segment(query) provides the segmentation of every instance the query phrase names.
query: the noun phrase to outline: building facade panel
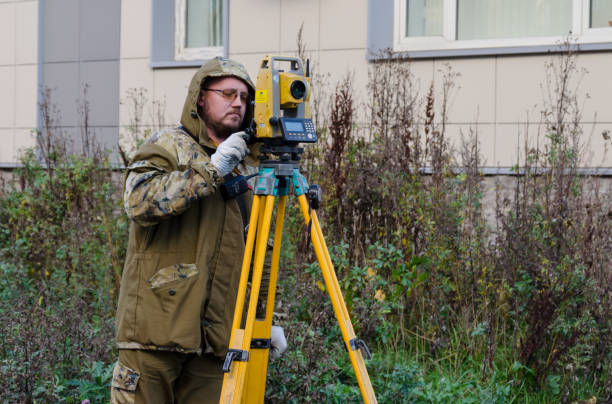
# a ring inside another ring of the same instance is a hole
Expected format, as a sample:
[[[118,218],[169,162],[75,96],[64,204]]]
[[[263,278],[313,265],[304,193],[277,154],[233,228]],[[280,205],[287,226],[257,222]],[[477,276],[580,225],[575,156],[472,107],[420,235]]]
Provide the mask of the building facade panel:
[[[154,77],[154,71],[149,68],[149,58],[131,58],[127,59],[122,59],[120,65],[120,82],[119,95],[121,100],[120,115],[120,125],[128,125],[133,121],[134,101],[135,91],[144,90],[147,100],[150,102],[155,94]],[[140,122],[144,125],[152,125],[151,114],[144,114]]]
[[[15,83],[15,65],[11,65],[7,66],[0,66],[0,94],[4,94],[0,99],[0,129],[11,129],[14,127],[15,119],[15,104],[14,99],[16,90]],[[2,142],[1,137],[0,142]]]
[[[154,80],[154,86],[155,90],[151,99],[160,100],[165,99],[166,105],[166,116],[165,120],[167,125],[177,125],[179,122],[190,81],[196,69],[189,69],[184,68],[180,69],[160,69],[155,71]]]
[[[38,1],[31,0],[15,3],[15,20],[16,24],[15,43],[16,50],[15,55],[15,64],[37,64],[38,56]]]
[[[79,121],[77,111],[78,100],[81,93],[80,71],[78,62],[67,62],[61,63],[52,63],[44,64],[43,78],[44,77],[43,88],[50,90],[50,101],[55,107],[59,109],[60,116],[55,118],[60,118],[59,125],[73,127],[77,125]]]
[[[11,164],[15,160],[14,139],[14,128],[0,128],[0,141],[2,145],[0,148],[0,167]]]
[[[495,104],[496,104],[496,123],[509,124],[526,121],[528,116],[530,121],[537,122],[540,118],[540,112],[544,101],[542,89],[542,85],[545,84],[546,76],[545,64],[550,60],[550,56],[542,55],[531,55],[527,56],[506,56],[497,58],[496,78],[494,84],[497,88]]]
[[[583,141],[582,145],[583,151],[582,155],[583,161],[583,165],[586,167],[612,168],[612,137],[612,125],[608,122],[604,123],[596,123],[584,125],[584,132],[582,137]]]
[[[170,62],[174,61],[174,37],[175,25],[174,2],[163,0],[153,0],[147,5],[151,13],[151,43],[150,54],[152,62]],[[129,24],[126,28],[125,34],[121,36],[132,36],[131,31],[139,29],[138,24]],[[142,15],[146,15],[145,11]]]
[[[495,150],[496,140],[495,125],[480,123],[475,125],[470,124],[468,125],[461,125],[460,129],[461,131],[461,135],[467,140],[474,139],[478,144],[478,148],[480,163],[481,166],[486,167],[497,167],[497,162],[495,159]]]
[[[270,53],[266,52],[262,52],[260,53],[250,53],[246,54],[236,53],[230,53],[229,57],[243,64],[252,80],[255,84],[257,77],[258,72],[260,64],[264,57]]]
[[[13,65],[15,62],[15,50],[16,46],[15,39],[15,5],[13,1],[8,3],[0,3],[0,49],[2,50],[0,53],[0,66],[5,65]]]
[[[297,53],[297,39],[299,30],[302,26],[302,42],[306,47],[307,50],[319,49],[320,27],[320,6],[321,0],[311,0],[299,1],[287,1],[281,2],[280,31],[280,48],[282,53]]]
[[[38,88],[37,65],[17,65],[15,68],[15,86],[19,90],[15,92],[15,128],[25,129],[29,130],[36,127],[37,123],[37,98]]]
[[[583,120],[589,122],[606,123],[612,131],[612,101],[607,101],[612,99],[612,52],[604,52],[600,53],[584,53],[579,55],[577,59],[577,67],[584,70],[578,73],[578,91],[579,95],[584,101],[584,107],[582,113]]]
[[[13,139],[13,144],[14,154],[13,158],[17,160],[22,154],[25,149],[34,147],[36,144],[36,137],[34,129],[18,129],[20,128],[14,130]]]
[[[81,61],[117,60],[119,53],[120,27],[121,18],[120,14],[121,10],[121,5],[120,0],[107,0],[103,1],[95,0],[80,0],[79,5],[79,57]]]
[[[37,126],[37,87],[38,81],[37,72],[38,50],[37,46],[38,28],[38,0],[13,0],[0,2],[0,93],[2,97],[0,104],[0,141],[2,145],[0,155],[0,167],[14,167],[19,158],[15,144],[15,132],[23,130],[30,131]],[[27,146],[33,146],[33,141]]]
[[[152,31],[151,24],[151,0],[131,0],[131,1],[121,1],[121,24],[120,53],[122,59],[133,58],[149,58],[151,49],[151,35]]]
[[[532,122],[498,123],[496,127],[495,157],[497,166],[504,167],[512,167],[518,164],[525,164],[526,150],[534,150],[538,148],[543,151],[543,146],[546,139],[546,127],[537,121]]]
[[[39,9],[42,15],[44,33],[41,37],[40,52],[44,59],[40,62],[42,69],[40,87],[51,90],[51,101],[59,112],[52,117],[76,149],[79,150],[84,122],[85,100],[89,103],[88,125],[93,129],[102,128],[112,128],[115,134],[115,144],[118,140],[119,110],[119,60],[120,16],[121,4],[120,0],[96,1],[55,0],[42,2]]]
[[[44,63],[56,62],[77,61],[79,57],[79,0],[55,0],[44,2],[44,22],[43,20],[44,34],[43,53]]]
[[[352,74],[355,93],[354,95],[356,100],[364,101],[366,97],[366,90],[365,86],[368,76],[368,65],[362,62],[365,60],[365,48],[359,49],[335,50],[320,50],[318,60],[317,70],[319,74],[328,75],[328,87],[331,92],[341,80],[345,78],[347,74]]]
[[[397,62],[395,63],[408,63],[409,65],[410,71],[413,77],[415,87],[421,96],[425,96],[429,90],[429,88],[433,81],[435,76],[436,65],[436,61],[432,59],[422,59],[420,60]]]
[[[319,46],[321,50],[344,49],[365,49],[367,36],[367,0],[335,0],[331,1],[321,1],[320,18],[320,42]]]
[[[281,32],[280,28],[281,8],[281,0],[260,0],[255,3],[250,0],[233,0],[229,2],[229,49],[230,53],[238,54],[247,53],[278,53],[280,50],[280,40]],[[284,6],[288,2],[282,2]]]
[[[462,151],[464,147],[469,145],[473,140],[478,142],[479,159],[481,157],[480,165],[483,167],[497,167],[497,162],[494,157],[495,153],[495,125],[491,124],[454,124],[452,123],[447,125],[445,135],[454,151],[453,155],[457,158],[456,164],[460,165],[464,163],[462,160]]]
[[[95,139],[97,143],[103,150],[110,151],[111,164],[116,165],[122,164],[118,151],[117,126],[113,126],[111,127],[96,127],[92,128],[91,134]]]
[[[495,108],[495,84],[496,58],[483,58],[481,59],[436,60],[434,66],[434,78],[437,101],[441,103],[443,87],[445,80],[451,80],[453,85],[448,98],[448,123],[479,123],[492,124],[496,121]]]
[[[119,119],[119,85],[108,86],[108,83],[115,83],[119,75],[119,62],[115,60],[110,61],[84,62],[80,64],[81,76],[81,87],[87,83],[87,101],[89,102],[90,112],[89,124],[93,126],[117,126]]]
[[[367,9],[367,42],[368,56],[373,57],[381,54],[392,48],[393,44],[394,0],[368,0]]]

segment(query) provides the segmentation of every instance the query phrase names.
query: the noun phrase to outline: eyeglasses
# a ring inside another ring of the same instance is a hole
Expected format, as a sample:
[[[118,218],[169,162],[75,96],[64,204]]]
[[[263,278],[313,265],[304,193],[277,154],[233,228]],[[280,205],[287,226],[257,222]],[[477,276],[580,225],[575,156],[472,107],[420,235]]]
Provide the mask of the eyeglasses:
[[[215,92],[219,94],[228,101],[232,101],[238,96],[240,97],[240,101],[244,104],[248,103],[250,97],[248,92],[240,92],[236,89],[232,88],[228,89],[214,89],[208,88],[204,91],[211,91]]]

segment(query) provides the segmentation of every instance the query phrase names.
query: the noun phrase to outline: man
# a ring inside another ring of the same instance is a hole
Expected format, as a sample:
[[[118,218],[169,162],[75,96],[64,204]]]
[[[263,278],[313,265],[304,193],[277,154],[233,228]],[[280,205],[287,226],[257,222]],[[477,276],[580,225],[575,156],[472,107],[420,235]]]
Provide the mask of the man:
[[[117,310],[116,333],[119,356],[113,375],[111,401],[119,403],[135,402],[150,403],[215,403],[219,400],[223,376],[221,368],[228,345],[244,249],[245,229],[252,198],[250,192],[226,201],[219,191],[221,184],[233,174],[248,174],[256,172],[257,161],[246,144],[244,130],[251,121],[253,110],[251,102],[256,89],[243,66],[229,59],[215,58],[200,68],[192,79],[181,116],[181,127],[158,131],[139,149],[127,169],[124,193],[124,206],[130,219],[129,239]]]

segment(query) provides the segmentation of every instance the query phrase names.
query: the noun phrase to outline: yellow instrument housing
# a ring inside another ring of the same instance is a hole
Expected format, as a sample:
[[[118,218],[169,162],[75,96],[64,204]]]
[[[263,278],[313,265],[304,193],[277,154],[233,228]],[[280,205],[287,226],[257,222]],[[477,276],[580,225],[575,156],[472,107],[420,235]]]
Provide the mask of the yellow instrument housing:
[[[278,75],[280,76],[280,81],[279,85],[280,89],[280,108],[283,109],[296,108],[298,104],[304,102],[309,95],[309,86],[307,82],[303,77],[293,73],[282,72]],[[302,82],[306,90],[303,97],[298,99],[293,96],[291,90],[292,85],[297,84],[296,82]]]
[[[311,92],[309,78],[305,76],[300,58],[268,55],[262,60],[257,77],[255,96],[254,119],[256,126],[256,138],[273,138],[282,137],[279,127],[270,122],[283,116],[298,118],[310,118],[310,110],[309,101]],[[302,89],[304,94],[302,98],[295,98],[291,90],[295,82],[299,86],[303,85]],[[289,63],[289,71],[277,70],[274,63]]]

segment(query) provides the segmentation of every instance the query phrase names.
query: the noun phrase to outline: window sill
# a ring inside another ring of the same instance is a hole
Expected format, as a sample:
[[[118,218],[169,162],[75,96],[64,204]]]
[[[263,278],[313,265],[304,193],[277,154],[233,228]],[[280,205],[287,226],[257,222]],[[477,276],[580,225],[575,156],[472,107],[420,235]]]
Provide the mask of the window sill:
[[[149,65],[151,69],[176,68],[186,68],[201,67],[208,60],[192,60],[180,61],[171,60],[167,61],[151,61]]]
[[[557,53],[565,52],[567,49],[564,45],[554,45],[517,46],[499,47],[474,48],[466,49],[449,49],[427,50],[403,51],[393,51],[391,54],[393,58],[402,59],[420,59],[443,58],[478,57],[485,56],[518,55]],[[593,43],[573,44],[569,46],[572,51],[585,52],[607,51],[612,50],[612,42],[605,42],[603,43]],[[368,61],[375,61],[385,59],[387,54],[383,52],[382,54],[368,54]]]

